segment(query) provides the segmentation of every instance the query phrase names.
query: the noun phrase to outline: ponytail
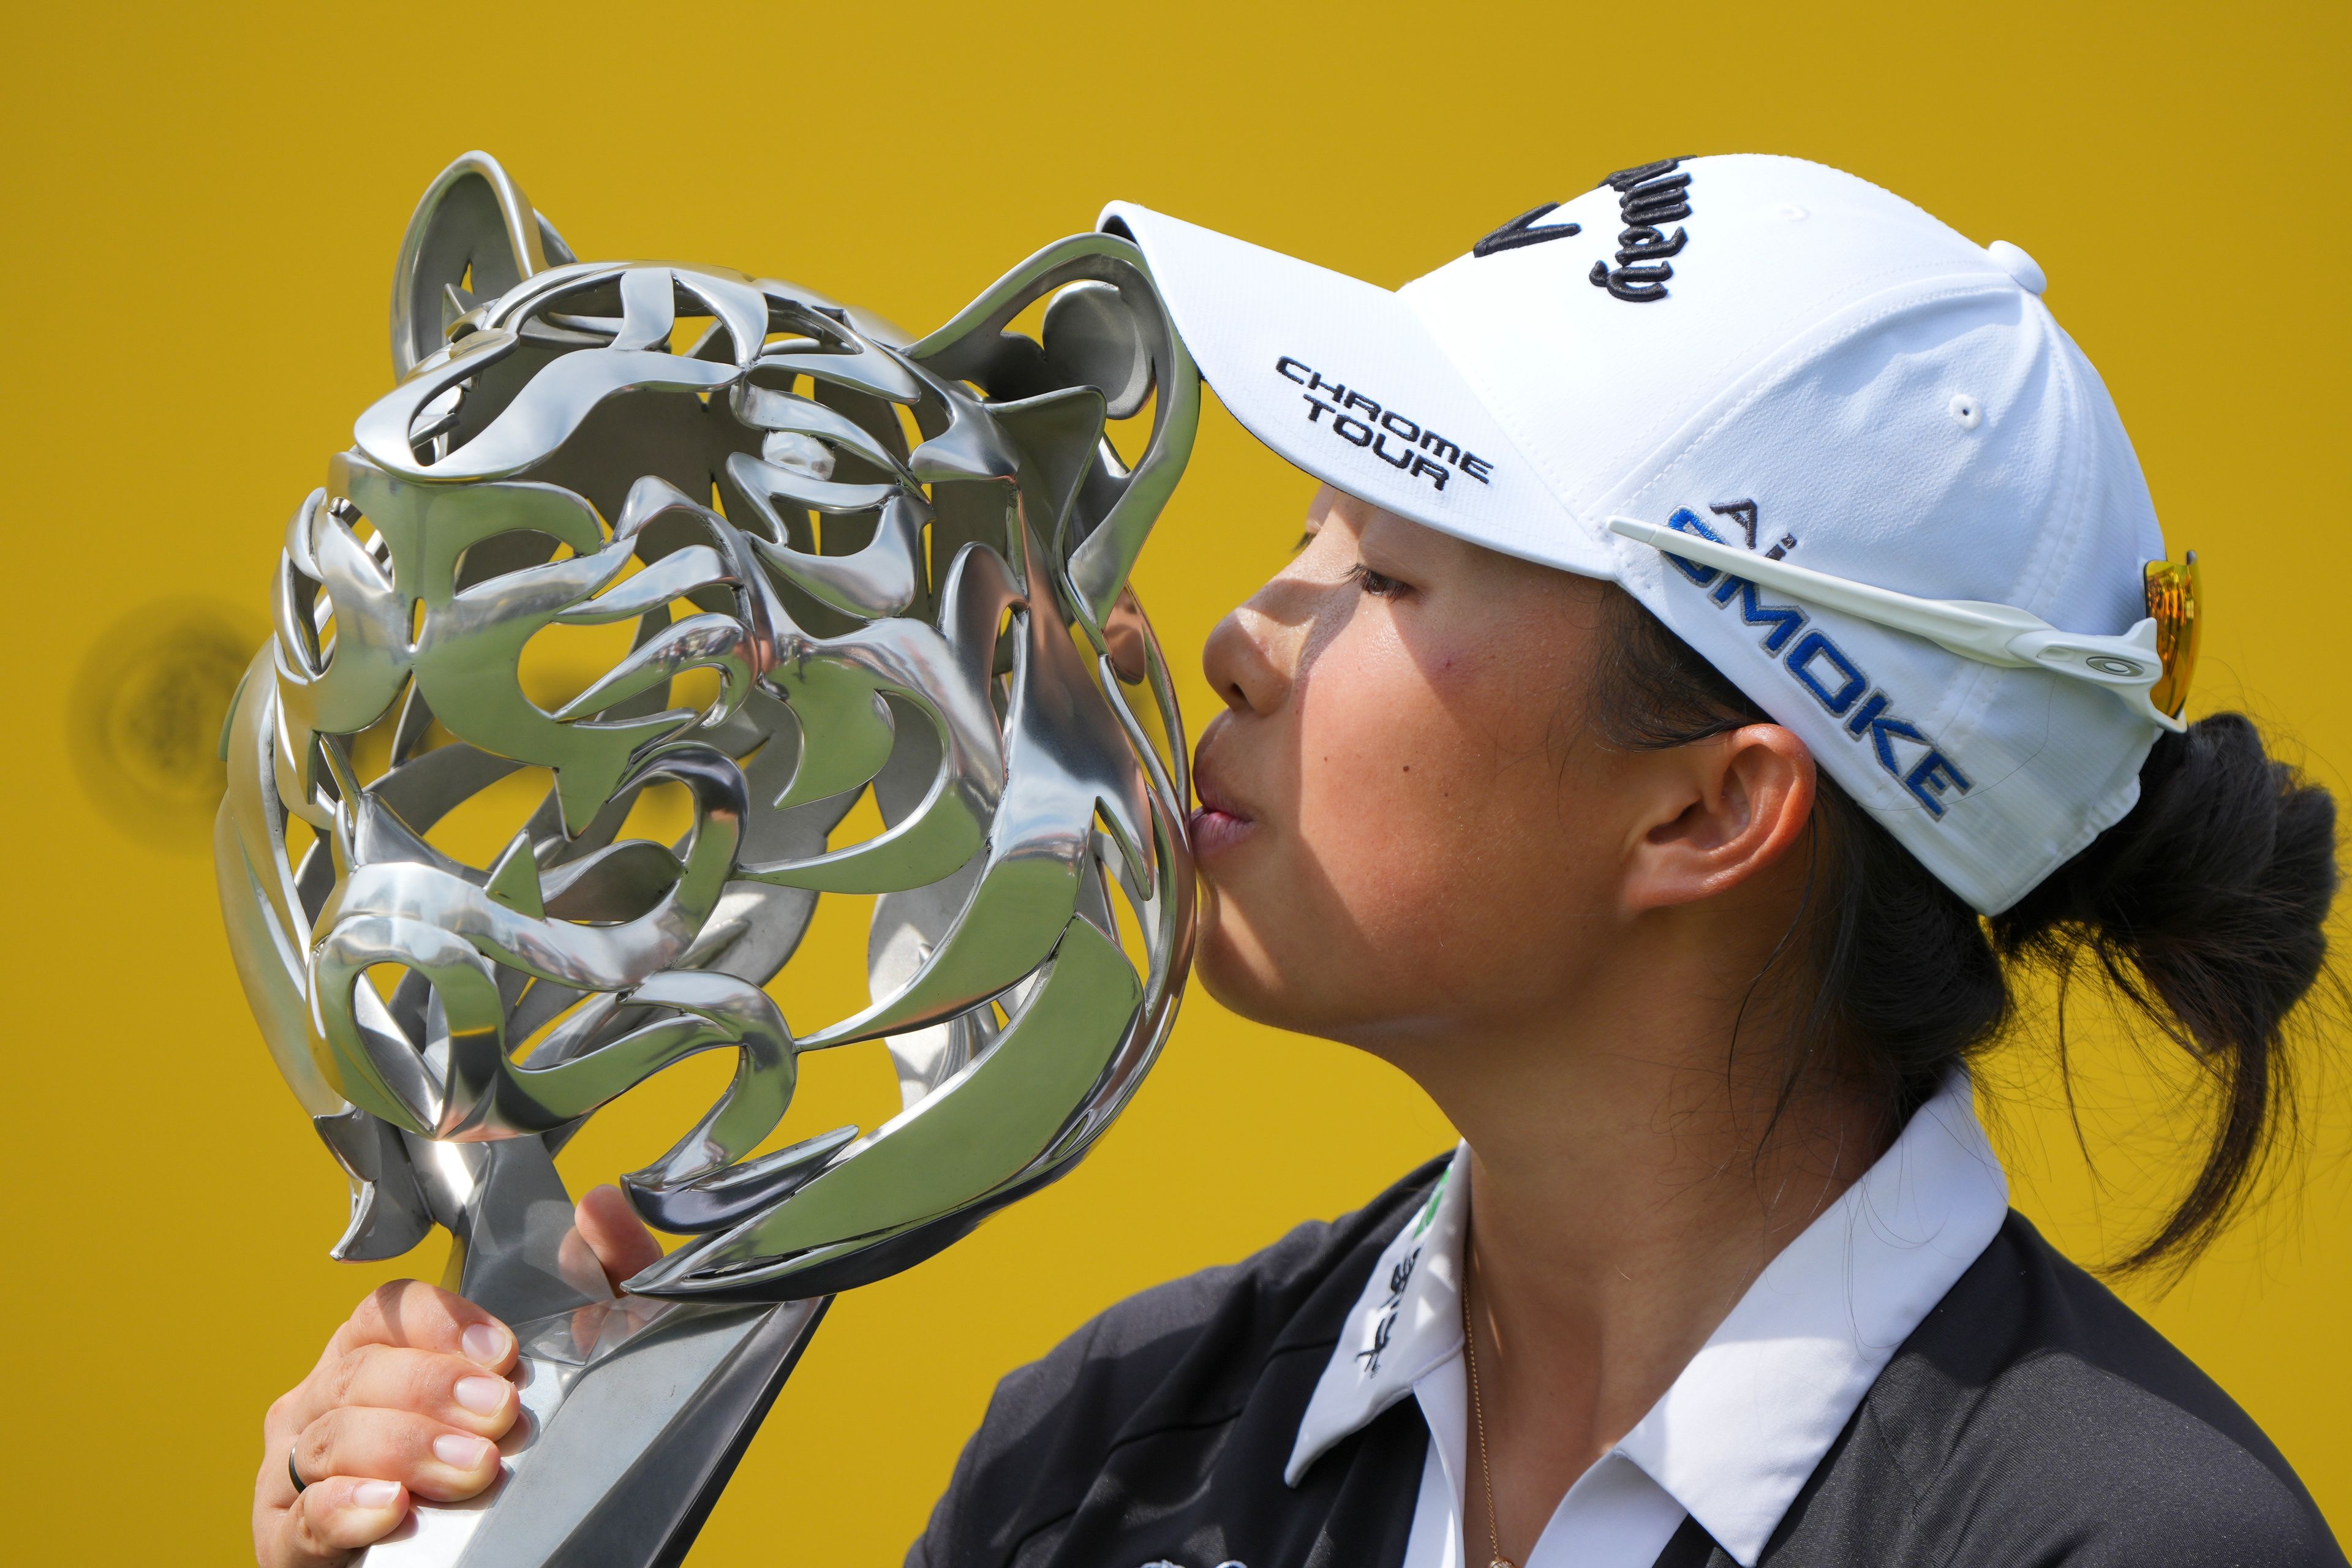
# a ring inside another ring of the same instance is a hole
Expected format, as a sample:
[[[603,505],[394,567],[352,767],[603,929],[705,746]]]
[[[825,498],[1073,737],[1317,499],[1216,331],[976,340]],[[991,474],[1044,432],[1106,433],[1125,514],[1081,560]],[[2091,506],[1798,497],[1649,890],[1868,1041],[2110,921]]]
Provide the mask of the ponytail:
[[[2328,949],[2324,926],[2337,883],[2334,798],[2267,753],[2252,721],[2231,711],[2199,720],[2186,733],[2163,733],[2140,771],[2140,797],[2133,811],[1990,925],[1992,942],[2006,962],[2040,963],[2065,984],[2084,963],[2093,963],[2141,1017],[2189,1053],[2215,1086],[2218,1107],[2203,1163],[2186,1196],[2158,1229],[2115,1266],[2125,1272],[2197,1253],[2229,1224],[2266,1160],[2276,1126],[2294,1118],[2292,1059],[2284,1037],[2290,1015],[2323,975]]]
[[[2161,736],[2143,766],[2136,807],[2010,910],[1987,921],[1943,886],[1829,779],[1819,780],[1812,832],[1815,874],[1798,918],[1805,940],[1782,943],[1780,954],[1808,967],[1813,999],[1792,1029],[1783,1104],[1808,1073],[1829,1072],[1884,1092],[1891,1123],[1908,1117],[1953,1070],[1990,1048],[2011,1016],[2014,976],[2039,968],[2066,985],[2089,963],[2155,1031],[2183,1049],[2215,1087],[2218,1108],[2196,1179],[2160,1226],[2108,1269],[2118,1274],[2188,1264],[2233,1219],[2267,1163],[2279,1130],[2295,1121],[2290,1032],[2297,1007],[2327,975],[2325,922],[2337,883],[2334,797],[2267,753],[2251,721],[2225,712]],[[1590,700],[1589,722],[1612,743],[1643,750],[1685,744],[1769,719],[1733,685],[1622,591],[1616,591]]]

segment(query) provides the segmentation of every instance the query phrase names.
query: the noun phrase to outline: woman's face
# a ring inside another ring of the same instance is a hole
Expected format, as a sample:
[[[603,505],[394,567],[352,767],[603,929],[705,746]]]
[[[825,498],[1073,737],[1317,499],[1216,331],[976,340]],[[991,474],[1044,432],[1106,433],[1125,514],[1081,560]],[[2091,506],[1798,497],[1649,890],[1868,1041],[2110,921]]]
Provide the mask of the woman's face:
[[[1279,1026],[1364,1045],[1539,1017],[1607,955],[1629,920],[1623,873],[1654,804],[1636,784],[1643,757],[1594,742],[1583,730],[1583,691],[1605,616],[1604,585],[1457,541],[1325,488],[1309,508],[1308,539],[1291,563],[1213,630],[1203,654],[1206,675],[1227,706],[1204,731],[1198,750],[1195,843],[1207,889],[1197,968],[1211,993],[1237,1012]]]

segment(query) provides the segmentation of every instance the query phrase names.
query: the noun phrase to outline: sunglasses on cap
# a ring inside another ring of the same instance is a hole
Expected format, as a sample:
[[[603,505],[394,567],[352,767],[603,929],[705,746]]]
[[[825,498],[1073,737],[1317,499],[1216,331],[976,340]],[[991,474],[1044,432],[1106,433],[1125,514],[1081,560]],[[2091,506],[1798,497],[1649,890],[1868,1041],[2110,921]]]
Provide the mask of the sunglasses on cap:
[[[1812,570],[1681,531],[1624,517],[1608,519],[1610,531],[1691,563],[1712,567],[1829,609],[1933,641],[1956,655],[1995,667],[2042,669],[2106,689],[2129,708],[2172,731],[2186,730],[2182,714],[2198,654],[2200,575],[2194,551],[2181,563],[2153,560],[2143,568],[2147,616],[2122,636],[2063,633],[2021,609],[1989,602],[1924,599]]]

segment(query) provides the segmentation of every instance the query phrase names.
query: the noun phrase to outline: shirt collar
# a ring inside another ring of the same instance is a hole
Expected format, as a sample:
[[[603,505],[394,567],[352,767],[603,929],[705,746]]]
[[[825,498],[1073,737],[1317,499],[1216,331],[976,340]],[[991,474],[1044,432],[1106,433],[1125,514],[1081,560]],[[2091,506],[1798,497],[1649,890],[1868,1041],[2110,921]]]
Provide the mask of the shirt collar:
[[[1887,1152],[1769,1264],[1657,1403],[1615,1448],[1674,1497],[1743,1568],[1753,1564],[1787,1510],[1892,1355],[1995,1237],[2007,1213],[2007,1182],[1973,1111],[1969,1080],[1957,1073],[1915,1114]],[[1460,1258],[1469,1201],[1466,1145],[1457,1149],[1432,1196],[1381,1256],[1309,1402],[1284,1476],[1294,1486],[1320,1454],[1412,1391],[1417,1381],[1461,1353]]]
[[[1285,1474],[1286,1484],[1296,1486],[1314,1458],[1409,1394],[1423,1375],[1459,1355],[1462,1343],[1460,1270],[1469,1200],[1469,1149],[1460,1144],[1432,1193],[1379,1258],[1363,1291],[1352,1308],[1305,1414]]]

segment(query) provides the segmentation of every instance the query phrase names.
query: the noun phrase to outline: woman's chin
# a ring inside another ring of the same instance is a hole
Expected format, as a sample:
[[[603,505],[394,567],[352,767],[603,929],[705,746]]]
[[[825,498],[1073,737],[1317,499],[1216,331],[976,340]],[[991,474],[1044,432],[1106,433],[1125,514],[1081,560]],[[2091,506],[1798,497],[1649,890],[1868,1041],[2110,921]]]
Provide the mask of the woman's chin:
[[[1298,975],[1290,972],[1292,966],[1276,963],[1235,907],[1233,899],[1204,879],[1193,963],[1193,978],[1221,1006],[1252,1022],[1294,1030],[1301,1026]]]

